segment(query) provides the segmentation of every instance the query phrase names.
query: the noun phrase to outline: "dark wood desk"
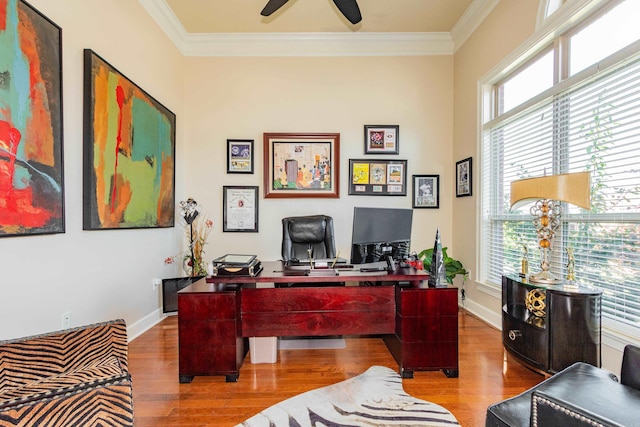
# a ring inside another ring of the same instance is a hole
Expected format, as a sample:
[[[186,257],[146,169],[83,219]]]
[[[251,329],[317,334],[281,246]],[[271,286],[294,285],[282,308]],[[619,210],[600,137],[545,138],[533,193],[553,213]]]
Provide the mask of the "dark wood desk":
[[[410,379],[416,370],[443,370],[448,377],[458,377],[458,313],[456,288],[428,288],[426,282],[429,274],[412,268],[397,268],[393,275],[386,272],[360,272],[358,268],[351,270],[340,270],[338,275],[328,272],[303,276],[288,276],[283,274],[281,262],[264,262],[262,272],[255,277],[207,277],[178,292],[179,353],[179,381],[187,384],[197,375],[225,375],[227,382],[237,381],[240,368],[248,350],[248,337],[285,336],[380,335],[398,363],[401,376]],[[262,288],[260,283],[274,283],[276,287]]]

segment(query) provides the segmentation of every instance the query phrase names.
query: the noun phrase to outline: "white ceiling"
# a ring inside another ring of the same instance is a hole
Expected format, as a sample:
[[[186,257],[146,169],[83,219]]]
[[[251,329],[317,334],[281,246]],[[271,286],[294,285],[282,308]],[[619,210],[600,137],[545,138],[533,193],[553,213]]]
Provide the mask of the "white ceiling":
[[[450,55],[460,46],[500,0],[358,0],[363,20],[355,26],[345,19],[331,0],[292,0],[268,18],[259,15],[268,0],[138,0],[183,54],[187,56],[340,56],[367,55],[388,56],[411,55]]]
[[[450,32],[473,0],[358,0],[363,20],[354,26],[342,16],[332,0],[290,0],[269,18],[259,15],[268,0],[165,0],[168,5],[187,31],[191,33],[226,33],[247,32],[251,33],[276,32]]]

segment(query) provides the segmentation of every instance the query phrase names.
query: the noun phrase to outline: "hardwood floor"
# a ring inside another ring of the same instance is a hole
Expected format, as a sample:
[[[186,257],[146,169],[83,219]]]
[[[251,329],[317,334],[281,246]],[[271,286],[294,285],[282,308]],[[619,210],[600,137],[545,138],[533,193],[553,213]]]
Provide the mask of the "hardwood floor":
[[[347,347],[343,349],[321,350],[279,350],[277,364],[252,364],[248,353],[240,372],[238,383],[226,383],[223,376],[209,377],[196,377],[191,384],[178,384],[178,347],[177,316],[170,316],[131,342],[129,348],[129,366],[133,379],[135,422],[136,427],[187,426],[232,426],[280,401],[306,391],[338,382],[362,373],[372,365],[382,365],[397,370],[398,366],[380,338],[346,337]],[[448,378],[441,372],[416,372],[414,379],[403,379],[403,386],[406,392],[416,397],[442,405],[454,414],[463,427],[484,427],[486,407],[491,404],[519,393],[542,381],[544,377],[525,368],[508,358],[505,362],[500,332],[461,309],[459,316],[459,378]]]

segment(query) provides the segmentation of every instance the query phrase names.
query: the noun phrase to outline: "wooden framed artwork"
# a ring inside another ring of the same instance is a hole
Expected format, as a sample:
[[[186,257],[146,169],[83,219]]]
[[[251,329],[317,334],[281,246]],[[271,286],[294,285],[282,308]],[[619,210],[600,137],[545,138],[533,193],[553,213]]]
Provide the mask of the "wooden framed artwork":
[[[412,190],[412,208],[439,208],[439,175],[413,175],[412,178],[413,183]]]
[[[83,229],[88,230],[173,227],[175,219],[175,144],[176,116],[169,110],[90,49],[84,49],[84,158],[83,181]]]
[[[223,232],[258,232],[259,212],[259,199],[258,194],[259,188],[256,186],[223,186]]]
[[[401,160],[381,159],[377,160],[367,159],[349,159],[349,166],[350,179],[349,190],[349,195],[366,195],[403,196],[407,194],[407,180],[406,176],[407,166],[407,160]]]
[[[339,198],[339,161],[340,133],[264,133],[263,137],[264,149],[264,176],[265,198],[292,198],[296,197],[319,198]]]
[[[65,233],[63,163],[62,50],[61,28],[24,1],[0,1],[0,14],[2,25],[0,44],[1,57],[0,64],[0,109],[0,237],[6,237],[61,233]]]
[[[254,140],[236,139],[227,139],[227,173],[245,173],[252,174],[254,171],[253,166]]]
[[[365,125],[364,128],[365,154],[399,154],[399,125]]]
[[[463,197],[472,195],[472,158],[470,157],[456,162],[456,197]]]

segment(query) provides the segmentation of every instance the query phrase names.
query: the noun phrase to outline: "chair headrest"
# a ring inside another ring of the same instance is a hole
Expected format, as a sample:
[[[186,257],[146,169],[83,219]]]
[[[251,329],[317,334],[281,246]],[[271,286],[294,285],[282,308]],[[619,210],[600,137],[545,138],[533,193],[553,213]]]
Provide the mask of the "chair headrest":
[[[297,218],[290,220],[288,227],[291,240],[296,243],[318,243],[325,240],[326,220],[322,217],[306,217],[304,218]]]

